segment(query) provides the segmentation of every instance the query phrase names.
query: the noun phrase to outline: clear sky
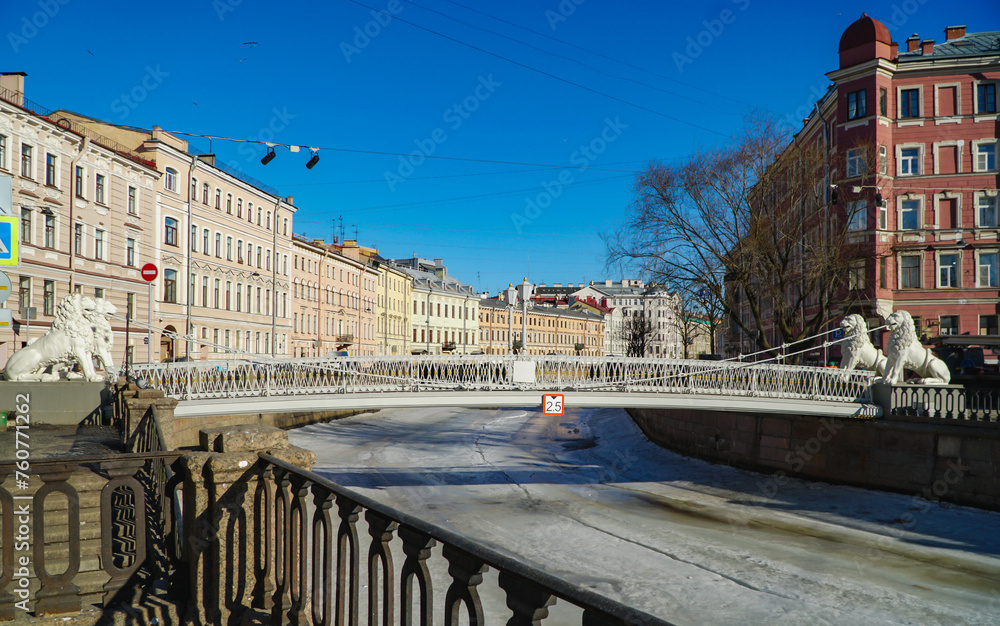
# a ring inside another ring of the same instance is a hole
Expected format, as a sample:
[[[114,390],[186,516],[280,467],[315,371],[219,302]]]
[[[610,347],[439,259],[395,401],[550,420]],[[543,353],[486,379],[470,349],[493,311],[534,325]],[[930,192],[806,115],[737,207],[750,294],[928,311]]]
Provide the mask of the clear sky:
[[[864,12],[885,23],[900,44],[912,33],[943,42],[945,25],[967,24],[969,32],[1000,30],[1000,4],[994,0],[807,3],[730,0],[687,3],[591,0],[415,0],[341,0],[279,3],[254,0],[207,0],[164,3],[49,0],[16,3],[4,0],[0,71],[25,71],[27,97],[51,109],[66,108],[116,123],[303,146],[297,155],[280,145],[271,164],[262,167],[263,145],[192,139],[207,152],[295,198],[294,232],[330,241],[342,222],[345,236],[378,248],[384,257],[443,257],[452,275],[478,289],[494,291],[527,275],[532,282],[580,282],[622,277],[604,267],[605,251],[598,233],[616,228],[631,200],[632,172],[655,160],[679,160],[699,146],[711,146],[738,132],[744,116],[753,109],[768,111],[798,126],[828,82],[824,74],[838,67],[837,45],[844,29]],[[320,163],[307,171],[308,147],[319,147]]]

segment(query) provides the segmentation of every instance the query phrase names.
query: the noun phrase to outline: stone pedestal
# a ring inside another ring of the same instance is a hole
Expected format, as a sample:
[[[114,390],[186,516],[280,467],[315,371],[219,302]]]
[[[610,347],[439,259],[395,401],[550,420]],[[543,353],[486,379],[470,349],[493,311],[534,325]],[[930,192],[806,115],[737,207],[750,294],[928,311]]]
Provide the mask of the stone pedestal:
[[[111,404],[111,389],[106,382],[66,381],[41,382],[37,381],[0,381],[0,411],[7,411],[9,415],[13,415],[15,406],[24,403],[23,394],[28,396],[27,402],[30,408],[31,422],[55,425],[77,426],[83,423],[103,424],[101,408]]]

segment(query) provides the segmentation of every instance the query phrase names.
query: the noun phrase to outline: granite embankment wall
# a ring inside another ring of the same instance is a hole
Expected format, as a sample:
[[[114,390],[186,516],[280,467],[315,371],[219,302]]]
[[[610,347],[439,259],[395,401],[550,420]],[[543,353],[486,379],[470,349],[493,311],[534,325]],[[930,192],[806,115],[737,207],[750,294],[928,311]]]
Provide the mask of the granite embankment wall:
[[[629,409],[630,414],[650,440],[668,449],[702,459],[773,474],[779,483],[786,476],[893,491],[931,499],[1000,511],[1000,430],[994,426],[912,422],[903,418],[871,419],[846,419],[740,412],[715,412],[684,409]]]

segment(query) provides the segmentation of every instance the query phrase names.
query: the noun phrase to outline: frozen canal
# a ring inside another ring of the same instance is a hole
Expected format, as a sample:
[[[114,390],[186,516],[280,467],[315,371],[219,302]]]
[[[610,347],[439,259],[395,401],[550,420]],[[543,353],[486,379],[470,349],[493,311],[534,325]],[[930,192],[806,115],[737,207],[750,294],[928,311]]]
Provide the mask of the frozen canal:
[[[777,482],[769,476],[706,463],[669,452],[649,442],[624,411],[616,409],[568,409],[565,417],[545,417],[536,409],[483,410],[430,408],[389,410],[291,431],[292,443],[317,452],[316,472],[380,501],[498,547],[552,573],[647,612],[679,624],[1000,624],[1000,514],[927,502],[916,497],[792,480]]]

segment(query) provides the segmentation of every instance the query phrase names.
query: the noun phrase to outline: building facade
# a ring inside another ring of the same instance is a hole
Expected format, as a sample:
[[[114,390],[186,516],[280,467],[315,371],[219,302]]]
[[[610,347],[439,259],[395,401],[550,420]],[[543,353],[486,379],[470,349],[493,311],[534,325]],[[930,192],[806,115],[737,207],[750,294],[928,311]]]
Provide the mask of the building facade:
[[[11,180],[12,208],[20,223],[20,265],[5,270],[11,280],[13,292],[3,305],[12,311],[13,325],[0,330],[0,363],[50,328],[57,303],[71,293],[104,298],[114,305],[119,313],[110,321],[115,334],[113,357],[117,366],[124,362],[126,347],[126,319],[146,323],[150,316],[148,287],[139,274],[142,264],[157,260],[153,256],[157,189],[160,175],[151,159],[132,150],[121,149],[113,140],[95,132],[84,133],[72,129],[43,107],[25,99],[24,74],[0,75],[0,176]],[[130,325],[129,342],[134,363],[157,357],[144,342],[146,333]],[[28,317],[32,308],[36,317]]]
[[[442,259],[427,260],[415,258],[394,260],[395,266],[410,278],[410,329],[411,333],[410,354],[471,354],[479,352],[478,333],[478,315],[479,298],[472,288],[449,276]]]
[[[836,191],[829,205],[859,252],[835,315],[862,314],[870,327],[881,326],[891,311],[903,308],[913,315],[919,335],[925,339],[948,334],[998,335],[1000,280],[998,273],[1000,219],[998,203],[998,129],[1000,125],[997,92],[1000,87],[1000,31],[969,33],[964,25],[946,27],[942,41],[911,36],[900,49],[883,23],[864,15],[845,30],[839,44],[839,68],[826,74],[834,84],[817,104],[795,141],[829,141],[830,188]],[[730,354],[740,349],[739,333],[727,333]]]

